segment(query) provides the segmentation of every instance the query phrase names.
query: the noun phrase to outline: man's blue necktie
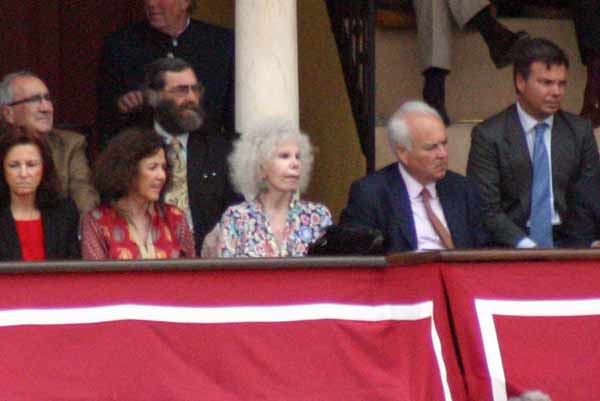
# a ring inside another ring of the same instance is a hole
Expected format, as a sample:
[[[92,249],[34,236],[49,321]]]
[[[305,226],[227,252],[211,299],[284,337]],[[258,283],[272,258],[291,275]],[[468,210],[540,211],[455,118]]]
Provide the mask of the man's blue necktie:
[[[533,154],[533,181],[531,198],[530,221],[530,238],[537,243],[539,247],[553,247],[552,216],[551,193],[550,183],[549,160],[548,155],[544,141],[544,133],[548,126],[546,123],[539,123],[534,127],[535,131],[535,136]]]

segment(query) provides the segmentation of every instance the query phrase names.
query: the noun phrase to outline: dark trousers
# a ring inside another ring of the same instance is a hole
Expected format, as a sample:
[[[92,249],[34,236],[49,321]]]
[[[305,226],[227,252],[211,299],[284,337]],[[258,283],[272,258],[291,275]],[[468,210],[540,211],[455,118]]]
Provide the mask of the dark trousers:
[[[600,0],[569,0],[573,13],[576,32],[582,63],[587,64],[594,58],[600,58]]]

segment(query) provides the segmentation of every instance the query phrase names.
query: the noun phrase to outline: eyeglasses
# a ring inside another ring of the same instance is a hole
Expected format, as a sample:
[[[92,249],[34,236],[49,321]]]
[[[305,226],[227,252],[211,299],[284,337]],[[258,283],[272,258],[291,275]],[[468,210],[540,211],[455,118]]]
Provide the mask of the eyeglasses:
[[[188,95],[190,91],[194,94],[198,96],[202,96],[204,92],[204,87],[199,83],[192,85],[179,85],[169,89],[165,92],[172,94],[177,97],[182,98]]]
[[[41,104],[44,100],[50,102],[52,102],[52,97],[51,99],[50,94],[46,93],[47,94],[41,94],[35,95],[16,101],[14,101],[10,103],[8,103],[8,106],[13,106],[21,104],[30,103],[37,103]]]

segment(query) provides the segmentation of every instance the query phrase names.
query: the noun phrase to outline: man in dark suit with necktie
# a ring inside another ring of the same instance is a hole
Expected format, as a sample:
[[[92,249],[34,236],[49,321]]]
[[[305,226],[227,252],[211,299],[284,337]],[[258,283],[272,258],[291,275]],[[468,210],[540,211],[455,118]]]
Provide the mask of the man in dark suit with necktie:
[[[406,102],[392,117],[388,124],[388,139],[398,162],[354,182],[351,187],[347,207],[343,210],[340,220],[340,225],[377,229],[385,236],[388,252],[435,249],[474,248],[483,246],[486,242],[486,236],[481,226],[481,213],[479,197],[475,185],[462,176],[447,170],[448,164],[447,141],[445,126],[438,112],[422,101]]]
[[[202,103],[204,91],[191,65],[182,59],[172,58],[163,58],[155,61],[147,66],[143,89],[145,102],[150,109],[150,120],[146,124],[152,124],[153,129],[164,138],[168,150],[167,155],[171,169],[171,183],[165,194],[165,201],[175,205],[185,211],[192,226],[198,255],[200,255],[205,236],[216,224],[227,207],[242,200],[241,196],[234,192],[229,179],[229,168],[227,159],[232,145],[212,127],[205,124]]]
[[[590,122],[560,109],[567,82],[568,60],[564,52],[553,43],[544,39],[531,39],[523,42],[514,56],[514,80],[517,96],[517,103],[473,128],[467,175],[478,184],[483,202],[484,214],[484,226],[489,233],[493,242],[498,245],[518,248],[560,246],[564,239],[564,223],[569,217],[575,184],[580,178],[593,175],[598,166],[598,151]]]

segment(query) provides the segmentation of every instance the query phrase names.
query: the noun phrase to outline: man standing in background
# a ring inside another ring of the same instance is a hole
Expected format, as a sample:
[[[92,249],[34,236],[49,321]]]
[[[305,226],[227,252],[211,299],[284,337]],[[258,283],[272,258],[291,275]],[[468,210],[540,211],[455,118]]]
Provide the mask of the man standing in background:
[[[99,143],[101,147],[123,127],[137,123],[142,113],[143,99],[141,88],[143,82],[145,66],[155,60],[165,57],[175,57],[183,59],[192,65],[196,76],[201,77],[206,93],[205,101],[206,119],[205,124],[218,131],[224,126],[226,132],[233,132],[234,120],[234,35],[230,30],[212,25],[190,18],[196,7],[196,0],[144,0],[145,21],[131,25],[110,35],[105,42],[99,69],[97,85],[97,99],[98,103],[97,124]]]

